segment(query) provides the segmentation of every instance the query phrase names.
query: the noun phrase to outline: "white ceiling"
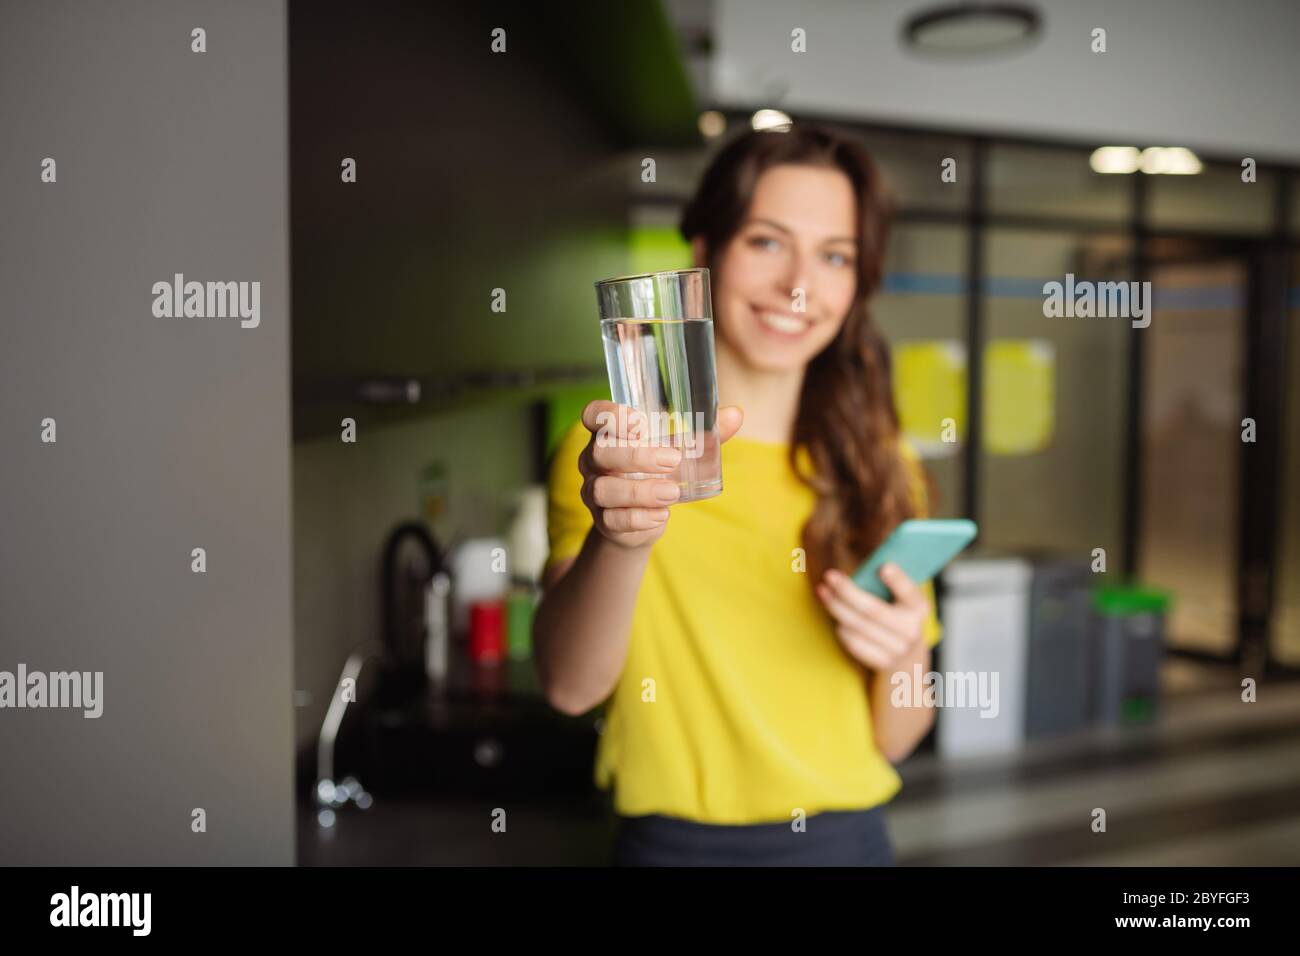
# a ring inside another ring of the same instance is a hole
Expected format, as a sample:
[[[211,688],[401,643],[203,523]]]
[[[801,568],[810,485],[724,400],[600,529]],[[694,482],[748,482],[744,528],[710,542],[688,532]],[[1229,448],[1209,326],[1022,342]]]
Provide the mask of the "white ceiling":
[[[1043,34],[1035,46],[1017,54],[975,62],[937,62],[904,51],[899,32],[908,15],[952,0],[713,0],[715,52],[708,93],[717,106],[745,108],[767,106],[905,125],[1097,143],[1184,145],[1213,154],[1285,161],[1300,159],[1300,1],[1279,0],[1030,0],[1044,18]],[[1093,27],[1106,29],[1108,53],[1092,53],[1090,47]],[[791,31],[799,26],[807,32],[807,53],[791,53]]]

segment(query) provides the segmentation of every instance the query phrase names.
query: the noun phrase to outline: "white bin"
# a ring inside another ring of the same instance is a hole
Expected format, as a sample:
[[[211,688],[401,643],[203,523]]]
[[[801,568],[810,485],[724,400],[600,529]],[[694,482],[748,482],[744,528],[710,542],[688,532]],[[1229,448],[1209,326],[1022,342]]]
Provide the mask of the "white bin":
[[[937,750],[944,757],[1006,753],[1020,749],[1024,739],[1028,634],[1028,603],[1033,567],[1021,558],[960,558],[943,572],[945,590],[942,605],[944,636],[938,650],[937,668],[946,691],[937,716]],[[956,706],[958,685],[964,685],[966,699]]]

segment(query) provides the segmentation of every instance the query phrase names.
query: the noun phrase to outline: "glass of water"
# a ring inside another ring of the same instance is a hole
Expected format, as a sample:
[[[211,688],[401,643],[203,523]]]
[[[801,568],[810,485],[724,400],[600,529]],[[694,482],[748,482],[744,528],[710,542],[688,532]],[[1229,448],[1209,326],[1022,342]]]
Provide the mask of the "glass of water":
[[[649,443],[678,447],[682,452],[681,463],[669,477],[681,486],[679,503],[712,497],[722,491],[720,446],[717,427],[717,389],[709,272],[705,267],[612,278],[595,283],[603,340],[613,402],[636,409],[644,417]]]

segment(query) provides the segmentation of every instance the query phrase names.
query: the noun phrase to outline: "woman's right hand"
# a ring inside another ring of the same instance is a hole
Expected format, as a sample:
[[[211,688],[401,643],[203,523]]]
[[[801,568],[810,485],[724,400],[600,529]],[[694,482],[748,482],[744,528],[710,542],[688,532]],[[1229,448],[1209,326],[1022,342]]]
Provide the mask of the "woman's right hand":
[[[607,401],[594,400],[585,407],[581,421],[593,435],[579,458],[579,469],[584,478],[581,495],[600,534],[611,542],[625,548],[637,548],[650,545],[662,535],[668,519],[668,506],[680,497],[680,488],[671,475],[681,461],[682,451],[669,446],[650,444],[645,419],[636,410]],[[738,407],[728,406],[718,410],[719,441],[728,440],[739,428],[744,416]],[[637,473],[650,476],[641,478],[626,477]]]

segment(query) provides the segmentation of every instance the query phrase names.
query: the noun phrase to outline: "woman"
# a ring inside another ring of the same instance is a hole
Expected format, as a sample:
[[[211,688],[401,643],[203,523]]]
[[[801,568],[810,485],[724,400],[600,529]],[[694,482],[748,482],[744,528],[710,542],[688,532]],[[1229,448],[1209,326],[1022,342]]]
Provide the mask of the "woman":
[[[891,705],[891,676],[926,672],[939,633],[930,585],[916,586],[894,566],[881,573],[895,600],[884,602],[853,585],[850,574],[900,521],[925,511],[925,479],[915,455],[900,439],[890,385],[887,347],[868,315],[867,300],[880,284],[889,219],[883,183],[863,147],[824,130],[795,125],[790,131],[749,132],[720,150],[680,223],[697,265],[711,270],[724,490],[720,495],[670,510],[678,485],[663,478],[627,478],[628,473],[667,475],[680,459],[676,450],[595,439],[617,405],[593,401],[556,451],[550,478],[550,552],[534,632],[538,675],[553,706],[574,716],[606,703],[595,781],[613,792],[621,824],[615,861],[626,864],[891,864],[893,858],[881,810],[902,784],[892,765],[907,756],[932,726],[933,710]]]

